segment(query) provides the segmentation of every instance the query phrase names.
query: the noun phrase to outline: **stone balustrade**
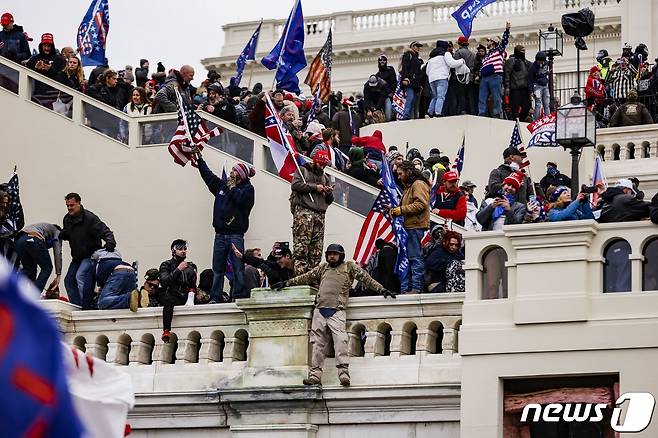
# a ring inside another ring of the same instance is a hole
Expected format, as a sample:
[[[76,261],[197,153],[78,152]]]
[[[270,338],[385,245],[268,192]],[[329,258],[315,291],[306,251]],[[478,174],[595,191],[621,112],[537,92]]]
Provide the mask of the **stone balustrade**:
[[[597,129],[597,150],[606,162],[619,161],[645,158],[658,159],[658,124],[647,125],[609,128]]]

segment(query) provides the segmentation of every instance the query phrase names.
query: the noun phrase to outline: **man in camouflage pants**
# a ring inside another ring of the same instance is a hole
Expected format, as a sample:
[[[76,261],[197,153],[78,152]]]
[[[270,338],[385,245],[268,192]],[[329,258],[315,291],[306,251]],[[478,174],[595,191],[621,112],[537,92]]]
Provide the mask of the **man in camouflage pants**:
[[[312,162],[299,167],[294,174],[292,182],[292,191],[290,200],[293,217],[292,231],[293,235],[293,247],[295,263],[294,268],[295,274],[299,275],[308,271],[320,263],[322,254],[325,223],[325,213],[328,207],[334,201],[333,190],[329,176],[324,173],[324,168],[331,162],[327,151],[319,150],[312,157]]]
[[[333,341],[340,383],[344,386],[350,386],[350,379],[348,367],[348,337],[346,331],[346,308],[352,283],[355,279],[363,282],[366,287],[381,293],[386,297],[396,298],[396,294],[387,290],[379,283],[373,279],[353,261],[345,261],[345,252],[342,246],[337,244],[330,244],[325,253],[326,261],[303,275],[272,285],[272,289],[280,290],[285,287],[298,285],[319,284],[311,325],[310,340],[312,347],[312,362],[308,377],[302,382],[306,385],[321,384],[322,369],[325,358],[325,349],[327,342]]]

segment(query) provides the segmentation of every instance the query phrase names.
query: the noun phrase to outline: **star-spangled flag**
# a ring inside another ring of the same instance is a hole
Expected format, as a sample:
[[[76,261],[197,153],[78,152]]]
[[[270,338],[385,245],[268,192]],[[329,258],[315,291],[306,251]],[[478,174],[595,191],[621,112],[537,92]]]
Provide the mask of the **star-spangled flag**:
[[[78,29],[77,38],[77,44],[83,66],[94,66],[105,65],[105,52],[109,27],[109,7],[108,0],[93,0]]]
[[[277,169],[279,176],[289,182],[291,182],[297,167],[296,160],[299,155],[296,150],[292,136],[282,122],[268,94],[266,94],[265,127],[266,135],[269,141],[269,147],[272,159]]]
[[[255,60],[256,49],[262,24],[262,19],[260,23],[236,61],[237,71],[236,69],[235,83],[236,87],[240,83],[244,70],[248,60]]]
[[[332,56],[332,31],[330,29],[325,43],[312,62],[306,78],[304,82],[311,87],[311,90],[314,95],[319,90],[319,97],[322,102],[328,101],[331,91],[331,78]]]
[[[452,170],[456,172],[458,174],[456,175],[461,175],[464,163],[465,143],[465,138],[464,136],[461,147],[458,150],[456,157],[452,166],[451,165]]]
[[[527,156],[526,148],[523,146],[523,142],[521,138],[518,119],[514,127],[510,140],[509,146],[518,149],[523,155],[523,160],[519,167],[523,169],[529,166],[530,162]]]
[[[495,2],[497,0],[467,0],[462,6],[453,12],[452,16],[457,22],[458,26],[466,38],[470,37],[472,30],[472,23],[478,13],[485,7],[490,4]]]
[[[401,121],[404,117],[404,109],[406,102],[406,92],[402,88],[402,79],[399,75],[397,86],[394,94],[392,100],[392,107],[396,114],[396,119]]]
[[[17,232],[25,225],[24,213],[20,197],[19,182],[19,175],[14,171],[7,185],[7,193],[9,196],[9,204],[5,219],[10,221]]]
[[[321,108],[320,91],[320,87],[318,86],[313,94],[313,100],[312,104],[307,120],[307,124],[314,120],[317,114],[320,110]]]
[[[184,101],[177,89],[176,93],[178,104],[178,125],[169,145],[168,150],[177,164],[184,166],[191,161],[193,166],[197,167],[196,158],[194,152],[195,148],[201,151],[211,138],[218,135],[224,131],[221,127],[216,127],[212,130],[208,130],[204,122],[191,106]]]

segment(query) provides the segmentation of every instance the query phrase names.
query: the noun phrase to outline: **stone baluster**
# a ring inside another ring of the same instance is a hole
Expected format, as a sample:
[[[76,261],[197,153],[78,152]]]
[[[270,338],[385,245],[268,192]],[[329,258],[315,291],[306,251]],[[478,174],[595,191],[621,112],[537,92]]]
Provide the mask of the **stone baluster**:
[[[174,335],[172,333],[172,338],[170,339],[170,343],[164,343],[161,339],[156,339],[152,357],[152,364],[157,365],[168,364],[173,362],[174,348],[177,341]]]
[[[243,340],[239,338],[235,337],[225,338],[225,344],[223,354],[223,362],[229,364],[234,361],[241,361],[245,359],[245,344]]]
[[[198,361],[197,353],[197,349],[198,343],[192,339],[186,338],[182,338],[178,340],[177,357],[175,363],[179,364],[190,363],[194,363]]]
[[[612,144],[607,144],[609,145],[605,145],[604,152],[604,161],[608,162],[613,161],[614,157],[614,153]]]
[[[131,347],[129,357],[129,365],[133,366],[143,364],[147,365],[151,363],[151,354],[154,348],[151,344],[145,342],[139,341],[131,341]]]
[[[108,342],[108,349],[106,358],[106,362],[115,364],[124,365],[128,364],[129,358],[130,346],[120,342]]]
[[[391,330],[391,336],[390,357],[399,357],[402,355],[407,355],[411,350],[411,337],[409,333],[403,330]]]
[[[650,143],[649,154],[650,154],[649,157],[652,158],[658,158],[658,141],[653,141]]]
[[[361,351],[361,342],[360,333],[348,332],[348,352],[349,356],[355,357],[359,357],[363,355],[366,351]]]
[[[204,364],[212,362],[222,362],[221,353],[222,355],[221,347],[222,349],[221,341],[216,339],[210,338],[203,338],[200,340],[201,346],[199,353],[199,358],[198,362]]]
[[[106,360],[106,356],[108,352],[108,346],[104,344],[92,343],[85,344],[86,353],[94,357],[102,360]]]
[[[443,330],[442,349],[442,353],[449,356],[456,352],[456,331],[452,328],[448,328],[444,327]]]
[[[432,347],[436,340],[436,334],[430,330],[426,329],[418,329],[417,332],[418,339],[416,345],[416,354],[423,356],[432,353]]]
[[[625,160],[628,159],[629,155],[630,155],[629,150],[630,145],[628,144],[621,144],[620,147],[619,159],[621,160]]]
[[[385,336],[381,333],[377,331],[367,331],[366,334],[365,352],[364,357],[370,357],[381,356],[384,352],[384,348]]]

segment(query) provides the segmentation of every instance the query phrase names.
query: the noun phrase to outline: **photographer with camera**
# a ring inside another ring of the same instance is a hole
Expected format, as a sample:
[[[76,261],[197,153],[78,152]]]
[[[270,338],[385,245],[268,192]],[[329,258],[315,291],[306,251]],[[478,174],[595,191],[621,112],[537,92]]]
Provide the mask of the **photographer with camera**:
[[[163,306],[163,331],[162,340],[167,344],[170,339],[170,333],[173,316],[174,306],[185,305],[194,305],[194,301],[196,289],[197,272],[197,268],[194,263],[186,261],[188,246],[187,242],[182,239],[177,239],[172,242],[171,247],[172,258],[161,263],[159,270],[159,282],[164,292],[161,295],[161,303]]]
[[[503,180],[501,191],[494,197],[487,197],[483,202],[479,211],[476,216],[477,220],[482,226],[483,231],[501,230],[503,225],[522,224],[528,212],[527,206],[518,200],[517,195],[524,179],[523,173],[519,171],[515,171]]]
[[[597,191],[597,187],[588,187],[583,185],[575,200],[571,199],[571,190],[565,186],[561,186],[557,187],[548,193],[548,198],[550,202],[548,214],[548,220],[552,222],[589,219],[595,219],[591,208],[589,194]]]

